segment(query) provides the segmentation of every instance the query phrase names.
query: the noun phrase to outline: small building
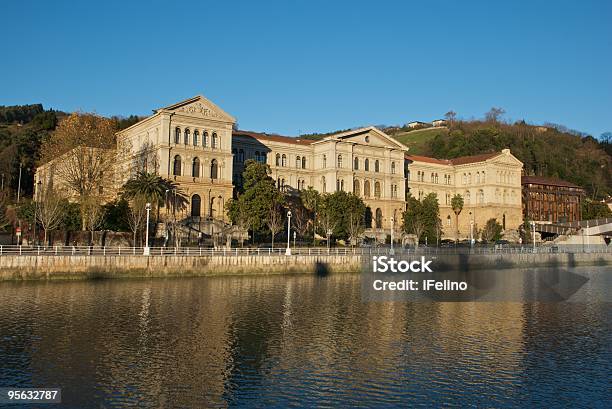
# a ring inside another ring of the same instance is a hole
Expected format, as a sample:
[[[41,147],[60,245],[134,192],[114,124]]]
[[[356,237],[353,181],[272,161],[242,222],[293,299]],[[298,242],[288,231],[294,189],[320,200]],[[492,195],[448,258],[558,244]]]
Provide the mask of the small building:
[[[432,125],[431,124],[426,122],[417,121],[413,121],[406,124],[406,127],[413,129],[420,128],[428,127]]]
[[[447,122],[446,120],[442,119],[432,120],[431,125],[434,127],[439,127],[446,126]]]
[[[523,217],[531,221],[556,223],[561,222],[572,222],[581,220],[581,206],[585,195],[585,191],[582,187],[560,179],[535,176],[524,176],[521,178],[522,190],[522,195]]]

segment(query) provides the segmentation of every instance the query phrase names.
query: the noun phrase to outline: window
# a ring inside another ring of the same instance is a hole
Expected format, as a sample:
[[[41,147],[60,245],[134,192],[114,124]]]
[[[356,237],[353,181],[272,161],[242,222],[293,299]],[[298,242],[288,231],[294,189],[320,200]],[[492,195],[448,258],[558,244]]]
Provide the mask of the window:
[[[177,176],[181,176],[181,157],[178,155],[177,154],[174,158],[173,173],[173,175]]]
[[[354,170],[358,170],[359,168],[359,161],[358,157],[355,157],[354,160]]]
[[[480,182],[480,172],[477,172],[476,175],[476,183],[479,184]]]
[[[377,181],[374,186],[374,194],[376,198],[380,198],[381,196],[381,190],[380,183]]]
[[[219,141],[218,140],[218,136],[216,132],[213,132],[212,135],[212,148],[218,148]]]
[[[198,146],[199,135],[199,131],[197,130],[195,130],[193,134],[193,144],[194,146]]]
[[[382,222],[383,218],[381,209],[379,208],[377,208],[375,212],[376,229],[377,228],[382,228]]]
[[[208,145],[208,134],[205,130],[202,135],[202,145],[203,147],[207,147]]]
[[[356,196],[360,196],[360,185],[358,180],[354,180],[353,191],[353,192]]]
[[[256,162],[260,162],[260,153],[261,152],[257,151],[255,153],[255,160]]]
[[[190,130],[188,129],[186,129],[184,133],[184,144],[187,145],[189,144],[190,134]]]
[[[181,131],[179,127],[178,126],[175,130],[175,144],[179,144],[180,143]]]
[[[234,149],[232,149],[233,157],[233,163],[237,163],[238,162],[238,158],[237,151],[234,147]]]
[[[326,185],[326,181],[325,177],[322,177],[321,181],[322,183],[322,192],[325,193],[327,192]]]
[[[379,172],[380,168],[379,166],[379,162],[377,159],[375,162],[375,172]]]
[[[281,157],[279,153],[276,154],[276,159],[275,164],[276,166],[280,166],[280,163]]]
[[[240,149],[239,152],[238,156],[239,158],[239,162],[242,163],[245,161],[245,153],[243,149]]]
[[[323,155],[323,168],[326,168],[327,161],[326,159],[326,155]]]
[[[197,178],[200,177],[200,161],[197,157],[193,159],[192,166],[192,176]]]
[[[306,157],[304,156],[302,157],[302,161],[301,165],[302,169],[306,169]]]
[[[285,154],[283,154],[281,158],[281,165],[282,167],[286,167],[287,165],[287,158]]]
[[[369,171],[369,160],[370,159],[366,158],[364,164],[364,169],[365,171]]]
[[[466,204],[470,204],[471,198],[471,196],[470,191],[466,191],[464,197],[465,195],[465,202]]]
[[[260,157],[262,163],[266,163],[267,161],[267,154],[265,152],[261,152]]]
[[[194,217],[200,217],[201,211],[201,199],[199,195],[195,193],[192,197],[191,204],[191,216]]]
[[[340,191],[340,181],[338,178],[337,181],[336,191]]]
[[[472,182],[472,177],[471,173],[468,173],[468,184],[470,184],[471,186]]]
[[[435,183],[438,184],[439,182],[438,175],[439,174],[435,173]]]
[[[395,174],[396,172],[396,166],[395,162],[392,162],[391,165],[391,174]]]
[[[211,179],[218,179],[218,161],[215,159],[213,159],[211,163],[210,171],[210,175]]]
[[[337,160],[337,166],[338,168],[342,168],[342,163],[343,165],[342,159],[342,155],[338,155]]]
[[[301,166],[301,158],[300,156],[296,156],[296,163],[295,161],[296,165],[295,164],[296,168],[300,168]]]
[[[431,178],[431,183],[434,183],[434,173],[431,173],[430,180]]]
[[[364,184],[364,195],[365,197],[369,197],[370,195],[370,185],[369,181],[365,181]]]
[[[463,175],[463,183],[464,185],[467,184],[467,175],[465,172]]]

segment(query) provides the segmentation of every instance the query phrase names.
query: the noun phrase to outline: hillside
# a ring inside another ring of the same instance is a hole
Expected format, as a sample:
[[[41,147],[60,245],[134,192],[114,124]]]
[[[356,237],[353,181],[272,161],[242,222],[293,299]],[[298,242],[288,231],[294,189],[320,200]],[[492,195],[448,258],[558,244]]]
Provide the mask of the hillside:
[[[440,135],[447,135],[449,130],[445,127],[439,127],[437,128],[430,128],[408,131],[401,130],[397,133],[393,133],[392,136],[397,140],[410,148],[410,154],[425,155],[429,153],[429,146],[434,139]]]

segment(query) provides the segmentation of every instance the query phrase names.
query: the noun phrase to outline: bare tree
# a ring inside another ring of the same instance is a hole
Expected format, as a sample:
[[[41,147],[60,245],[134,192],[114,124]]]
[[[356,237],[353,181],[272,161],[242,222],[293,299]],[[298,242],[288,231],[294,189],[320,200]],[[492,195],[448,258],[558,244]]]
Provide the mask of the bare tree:
[[[280,204],[275,201],[274,200],[269,209],[268,217],[266,223],[268,227],[271,232],[272,240],[271,244],[273,249],[275,236],[282,229],[283,225],[283,208]]]
[[[104,188],[104,181],[109,175],[115,162],[115,140],[114,133],[116,129],[115,121],[93,114],[74,113],[62,120],[52,135],[42,146],[42,155],[43,161],[52,161],[52,166],[57,177],[56,181],[67,188],[70,193],[78,198],[81,205],[82,229],[87,230],[93,220],[97,217],[99,212],[93,204],[95,198],[99,201]],[[91,215],[87,214],[90,210],[95,212]]]
[[[38,202],[36,208],[36,218],[44,230],[44,238],[43,243],[47,244],[48,232],[55,230],[60,226],[64,214],[63,201],[65,199],[61,193],[49,185],[45,190],[38,192]],[[43,189],[41,184],[39,189]]]
[[[452,110],[451,110],[447,112],[446,112],[444,116],[447,121],[452,124],[452,123],[456,121],[456,112]]]
[[[485,119],[488,121],[495,122],[499,122],[501,118],[505,113],[506,112],[503,108],[497,107],[492,107],[485,115]]]
[[[81,202],[81,208],[84,215],[82,215],[83,221],[84,226],[86,230],[90,232],[90,245],[92,245],[94,240],[94,232],[101,222],[104,210],[101,204],[101,199],[96,196],[89,196],[83,198]]]
[[[138,233],[142,233],[143,225],[145,224],[146,212],[146,198],[140,195],[138,195],[131,200],[129,205],[130,209],[128,214],[127,221],[133,234],[133,246],[137,248],[137,239]]]
[[[354,246],[357,242],[358,238],[362,235],[365,230],[364,218],[363,215],[356,214],[352,211],[349,215],[349,230],[351,246]]]
[[[308,231],[310,225],[311,219],[311,214],[303,205],[299,205],[292,209],[293,217],[293,224],[297,232],[301,238],[305,237]]]

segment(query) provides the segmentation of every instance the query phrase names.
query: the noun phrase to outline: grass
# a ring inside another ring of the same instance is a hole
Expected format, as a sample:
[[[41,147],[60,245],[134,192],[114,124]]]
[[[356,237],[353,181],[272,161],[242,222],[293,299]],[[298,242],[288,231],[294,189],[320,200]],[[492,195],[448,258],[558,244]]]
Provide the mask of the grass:
[[[429,128],[426,129],[415,130],[406,132],[401,132],[391,135],[395,139],[401,143],[409,147],[409,154],[424,155],[429,155],[429,144],[438,134],[448,134],[448,128],[437,128],[433,129]]]

